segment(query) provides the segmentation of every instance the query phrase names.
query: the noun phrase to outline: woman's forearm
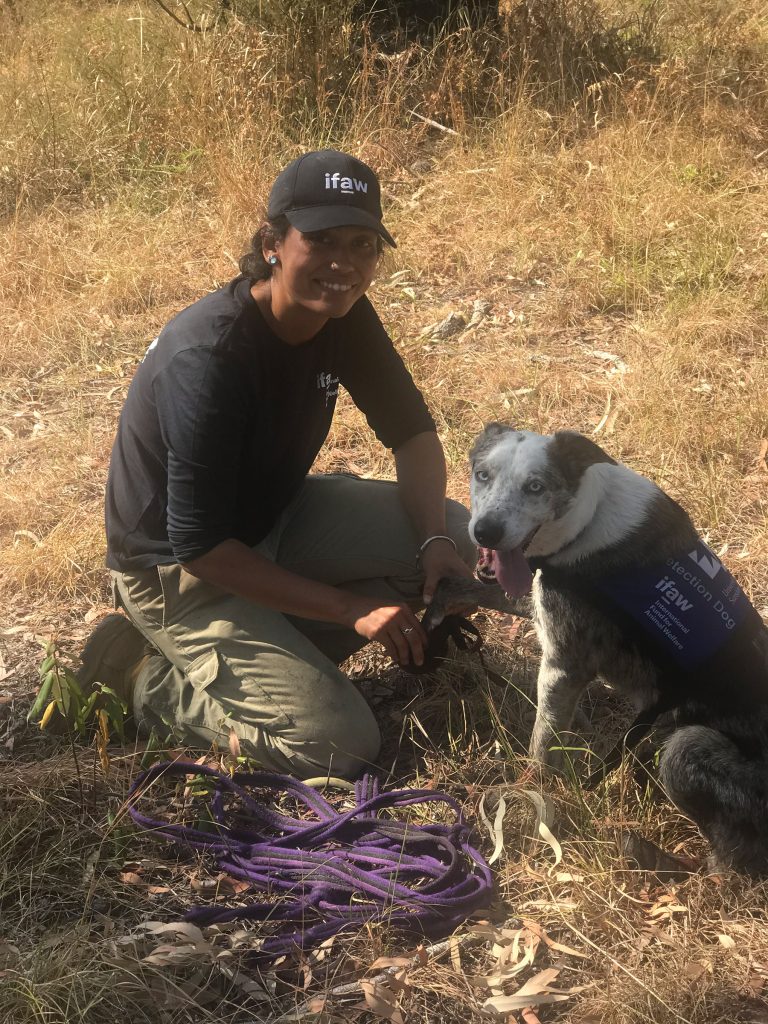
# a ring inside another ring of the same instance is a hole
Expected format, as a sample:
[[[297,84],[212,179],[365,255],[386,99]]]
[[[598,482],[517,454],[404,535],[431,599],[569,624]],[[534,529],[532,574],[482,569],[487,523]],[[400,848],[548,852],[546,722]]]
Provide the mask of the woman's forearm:
[[[365,639],[379,641],[391,657],[405,665],[412,660],[419,664],[423,663],[426,638],[418,619],[406,603],[383,605],[380,601],[347,592],[341,587],[330,586],[293,573],[277,565],[239,541],[230,538],[193,561],[184,564],[183,568],[195,577],[262,606],[289,615],[338,624],[354,630]]]
[[[426,432],[417,435],[400,447],[395,454],[397,477],[401,499],[417,533],[420,544],[429,537],[446,533],[445,499],[446,493],[446,467],[442,446],[435,432]]]
[[[359,602],[344,590],[300,576],[277,565],[238,540],[228,539],[203,555],[182,566],[193,576],[260,605],[289,615],[353,626],[354,620],[360,613]]]
[[[420,548],[429,538],[446,537],[446,467],[442,446],[436,434],[430,432],[417,435],[398,449],[395,455],[401,499],[414,526]],[[471,578],[473,569],[463,562],[453,541],[435,539],[420,553],[420,563],[424,576],[423,599],[428,605],[431,601],[441,578],[455,576]]]

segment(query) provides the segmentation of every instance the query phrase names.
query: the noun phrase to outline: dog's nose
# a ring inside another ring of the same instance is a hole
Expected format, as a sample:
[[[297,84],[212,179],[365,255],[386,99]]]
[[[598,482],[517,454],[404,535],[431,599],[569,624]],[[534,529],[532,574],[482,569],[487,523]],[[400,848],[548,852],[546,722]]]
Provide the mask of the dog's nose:
[[[503,536],[504,530],[503,524],[489,516],[482,516],[475,524],[473,530],[476,543],[482,547],[495,548]]]

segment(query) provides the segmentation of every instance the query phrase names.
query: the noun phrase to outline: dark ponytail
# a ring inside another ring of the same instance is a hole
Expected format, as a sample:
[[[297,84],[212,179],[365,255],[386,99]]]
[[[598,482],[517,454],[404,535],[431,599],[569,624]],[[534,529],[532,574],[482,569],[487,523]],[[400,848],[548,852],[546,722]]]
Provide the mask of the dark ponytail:
[[[281,215],[273,220],[263,222],[251,239],[251,249],[239,259],[239,269],[243,275],[253,281],[268,280],[272,273],[272,268],[263,257],[263,249],[265,245],[269,248],[274,247],[274,243],[284,238],[290,225],[287,217]]]

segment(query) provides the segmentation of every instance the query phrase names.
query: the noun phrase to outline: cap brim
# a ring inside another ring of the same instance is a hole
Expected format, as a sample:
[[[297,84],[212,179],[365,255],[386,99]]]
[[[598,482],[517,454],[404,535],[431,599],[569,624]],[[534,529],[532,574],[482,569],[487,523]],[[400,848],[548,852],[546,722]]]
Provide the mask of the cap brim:
[[[358,226],[373,230],[392,247],[397,247],[393,238],[380,222],[371,214],[359,208],[336,206],[313,206],[285,211],[285,216],[292,226],[303,232],[319,231],[337,227]]]

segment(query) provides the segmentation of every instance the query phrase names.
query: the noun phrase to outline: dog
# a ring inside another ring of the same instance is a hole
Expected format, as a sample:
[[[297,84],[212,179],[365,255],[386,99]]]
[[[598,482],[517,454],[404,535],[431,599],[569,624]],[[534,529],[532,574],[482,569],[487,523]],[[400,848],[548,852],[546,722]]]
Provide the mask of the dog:
[[[545,766],[557,767],[561,734],[569,730],[581,694],[597,677],[627,697],[636,709],[635,735],[646,733],[659,716],[669,711],[673,729],[661,753],[660,777],[668,795],[698,826],[714,848],[713,863],[756,875],[768,874],[768,628],[729,572],[698,535],[687,513],[651,480],[618,463],[590,439],[569,430],[544,436],[491,422],[478,437],[470,454],[472,519],[468,528],[504,592],[517,601],[532,589],[534,624],[543,650],[537,684],[537,712],[530,745],[531,758]]]

